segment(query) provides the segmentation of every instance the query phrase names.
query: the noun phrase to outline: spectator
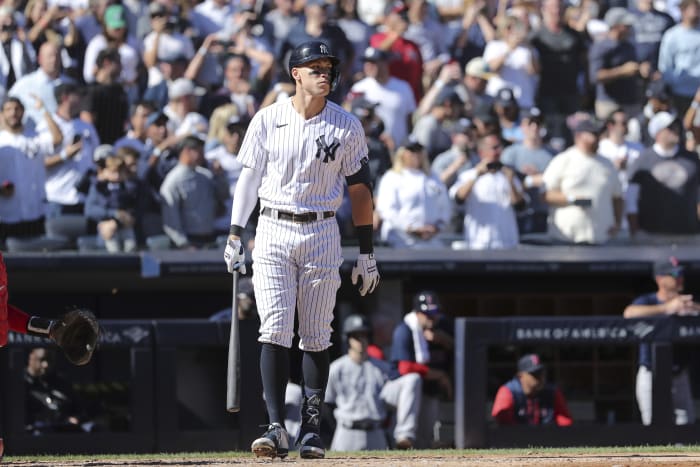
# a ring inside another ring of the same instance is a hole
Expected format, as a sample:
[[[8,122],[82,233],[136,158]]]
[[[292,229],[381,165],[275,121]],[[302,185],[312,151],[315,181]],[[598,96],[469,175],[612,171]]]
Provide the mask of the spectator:
[[[653,263],[653,273],[657,291],[637,297],[623,312],[624,318],[639,318],[696,315],[700,312],[700,304],[694,301],[691,294],[683,294],[684,282],[684,270],[675,257]],[[695,420],[695,412],[689,377],[688,368],[692,361],[692,354],[675,346],[673,350],[671,390],[675,425],[693,424]],[[638,362],[639,367],[637,372],[635,393],[643,425],[651,425],[652,418],[653,360],[650,343],[641,343],[639,347]]]
[[[645,92],[646,102],[642,110],[635,115],[630,116],[628,123],[628,140],[632,142],[640,143],[645,147],[651,146],[653,141],[648,132],[648,124],[650,119],[657,113],[663,111],[672,112],[672,102],[671,91],[668,85],[662,80],[656,80],[648,83],[647,88]]]
[[[92,182],[85,203],[85,215],[97,224],[97,245],[105,247],[108,252],[113,253],[135,251],[137,246],[135,230],[137,201],[138,201],[138,187],[134,180],[130,180],[128,172],[123,160],[115,155],[111,146],[103,145],[96,149],[95,153],[104,158],[103,167],[98,167],[97,176]]]
[[[129,120],[130,125],[126,135],[118,139],[114,144],[115,150],[125,146],[135,149],[140,155],[137,164],[137,173],[140,178],[144,177],[146,171],[148,167],[148,144],[147,123],[151,114],[156,112],[154,102],[143,100],[136,103],[131,113]]]
[[[224,201],[228,195],[228,184],[223,174],[216,175],[202,166],[204,159],[203,149],[204,141],[195,136],[185,136],[181,143],[178,163],[166,176],[160,188],[164,231],[176,247],[182,249],[195,249],[212,245],[216,239],[215,220],[221,212]]]
[[[446,150],[451,146],[451,140],[449,128],[457,120],[462,116],[462,111],[464,104],[459,95],[453,87],[445,87],[435,98],[429,113],[419,118],[415,125],[411,134],[426,150],[430,161],[434,160],[437,155]]]
[[[657,72],[660,45],[664,34],[668,29],[675,25],[675,21],[669,14],[659,11],[654,5],[653,0],[633,0],[636,8],[631,11],[635,18],[633,30],[634,32],[634,43],[637,55],[637,59],[641,62],[649,62],[650,64],[652,73]]]
[[[85,44],[75,25],[74,19],[78,13],[69,6],[64,6],[57,3],[48,4],[47,0],[29,0],[24,10],[25,23],[23,28],[26,32],[27,39],[32,45],[36,54],[39,54],[41,46],[48,42],[52,42],[60,50],[64,50],[67,58],[66,67],[71,74],[71,78],[79,80],[82,74],[75,73],[78,64],[82,59],[85,49]]]
[[[628,186],[628,167],[632,166],[637,159],[644,148],[641,144],[631,142],[626,139],[628,124],[628,119],[626,113],[622,110],[615,110],[606,121],[605,126],[605,130],[599,142],[598,153],[612,162],[617,172],[624,196]]]
[[[501,22],[498,39],[487,42],[483,57],[490,69],[494,74],[488,82],[486,91],[489,95],[497,96],[500,90],[506,87],[511,88],[519,106],[526,109],[535,105],[535,97],[540,69],[537,51],[526,41],[530,25],[513,16],[506,16]]]
[[[203,98],[208,101],[205,105],[214,109],[222,105],[233,103],[237,109],[237,114],[250,119],[258,109],[269,80],[260,76],[251,75],[251,64],[247,56],[239,54],[229,55],[226,60],[224,68],[224,75],[225,79],[222,86],[213,95]]]
[[[272,27],[273,41],[273,50],[277,51],[281,49],[283,43],[286,39],[290,32],[300,21],[300,15],[294,11],[294,0],[273,0],[274,7],[265,15],[266,21],[270,23]]]
[[[541,7],[542,25],[530,35],[530,42],[539,55],[541,67],[537,98],[537,105],[542,112],[549,137],[562,138],[567,144],[571,144],[571,136],[566,124],[566,118],[580,109],[582,104],[580,79],[585,71],[587,46],[581,33],[569,27],[564,20],[564,2],[560,0],[544,0]]]
[[[190,73],[190,69],[194,66],[192,62],[188,62],[187,58],[178,51],[178,52],[157,57],[157,61],[156,65],[158,72],[163,78],[151,87],[150,83],[143,93],[143,99],[149,101],[153,102],[156,108],[163,108],[169,103],[168,91],[173,82],[181,78],[185,78],[195,73]]]
[[[430,367],[431,358],[429,350],[429,342],[439,343],[450,339],[443,333],[435,331],[435,326],[441,313],[440,304],[437,296],[434,292],[425,290],[416,294],[413,298],[411,311],[406,314],[403,319],[394,329],[391,351],[391,363],[401,376],[416,373],[422,377],[422,383],[421,408],[414,446],[418,448],[432,447],[434,442],[434,427],[439,418],[438,405],[441,396],[451,400],[453,391],[451,377],[443,370]]]
[[[581,119],[574,129],[574,145],[553,158],[543,174],[543,181],[546,188],[545,199],[550,206],[549,232],[554,241],[576,243],[599,244],[605,243],[616,236],[621,226],[623,209],[622,188],[615,169],[611,162],[597,153],[600,128],[589,119]]]
[[[222,143],[214,148],[206,151],[205,156],[209,170],[214,174],[223,173],[228,181],[229,191],[224,201],[225,205],[221,215],[215,220],[215,227],[219,235],[227,235],[230,228],[230,215],[236,184],[243,168],[242,164],[238,162],[237,157],[249,121],[246,116],[240,117],[231,111],[230,106],[228,110],[229,115],[223,129],[216,138]],[[226,111],[225,107],[218,108]]]
[[[61,73],[61,65],[60,48],[52,42],[45,42],[39,50],[38,60],[39,68],[18,79],[9,91],[8,95],[18,97],[25,107],[25,124],[32,129],[43,120],[43,115],[34,108],[33,104],[34,100],[32,95],[36,95],[44,102],[47,109],[51,112],[56,112],[57,103],[54,93],[56,87],[61,84],[74,81]]]
[[[363,68],[362,60],[363,54],[369,44],[370,37],[373,32],[372,28],[359,19],[357,11],[357,0],[340,0],[337,4],[337,16],[336,21],[338,25],[344,32],[346,36],[353,46],[353,55],[354,59],[350,74],[355,82],[354,77],[361,73]]]
[[[0,85],[2,88],[2,93],[0,97],[4,97],[9,89],[11,89],[17,80],[34,70],[36,61],[36,57],[34,49],[24,36],[20,37],[18,33],[18,26],[14,16],[14,10],[8,6],[1,6],[0,11],[0,50]]]
[[[603,122],[617,108],[621,108],[629,114],[634,114],[639,110],[640,82],[639,78],[648,79],[650,75],[650,62],[638,62],[634,46],[629,39],[631,28],[635,20],[634,16],[621,7],[609,9],[605,16],[605,23],[610,27],[605,38],[594,42],[589,50],[589,70],[590,82],[596,85],[595,111],[596,117]]]
[[[40,435],[50,433],[63,433],[91,431],[93,424],[87,420],[78,398],[66,380],[52,369],[52,361],[47,350],[41,346],[30,350],[24,375],[25,391],[25,430],[33,435]]]
[[[414,139],[409,139],[395,152],[393,169],[389,171],[381,178],[377,193],[377,214],[381,220],[381,238],[393,248],[439,248],[444,246],[438,235],[446,226],[450,219],[451,208],[445,185],[429,171],[428,161],[424,147]]]
[[[520,124],[520,110],[514,93],[512,89],[505,87],[498,91],[494,104],[494,111],[498,118],[501,131],[501,137],[508,145],[521,142],[523,138],[523,134]]]
[[[384,450],[388,448],[386,435],[384,431],[390,410],[396,410],[396,422],[392,437],[398,449],[407,449],[413,446],[416,434],[421,398],[422,380],[418,373],[412,372],[399,377],[389,363],[372,357],[367,353],[373,328],[364,316],[353,314],[344,319],[342,330],[343,341],[347,344],[347,353],[331,363],[328,383],[325,395],[325,402],[331,407],[337,424],[330,449],[337,451]]]
[[[521,143],[514,144],[504,149],[500,159],[502,163],[514,169],[522,180],[525,191],[525,205],[520,208],[517,214],[519,234],[536,233],[543,233],[547,231],[548,206],[542,198],[542,192],[543,186],[542,175],[553,157],[550,150],[543,145],[542,134],[544,118],[538,107],[534,107],[524,112],[520,123],[523,139]]]
[[[655,142],[653,146],[645,150],[636,161],[629,166],[629,186],[627,194],[627,209],[629,226],[631,236],[640,233],[646,237],[656,234],[697,234],[699,230],[698,217],[700,206],[698,195],[698,187],[700,183],[700,163],[697,154],[686,151],[680,144],[681,123],[675,116],[667,112],[659,112],[650,120],[648,129]]]
[[[424,0],[411,0],[406,3],[408,7],[407,14],[409,24],[404,36],[407,39],[419,45],[421,57],[423,62],[423,71],[424,81],[430,83],[436,78],[439,70],[450,58],[447,47],[448,41],[445,40],[445,33],[443,25],[432,16],[429,9],[433,3]]]
[[[370,176],[373,186],[377,186],[379,179],[385,172],[391,168],[392,162],[389,149],[383,136],[384,132],[384,124],[381,118],[377,117],[376,110],[379,104],[371,102],[361,96],[353,99],[351,103],[351,112],[359,119],[362,124],[365,135],[368,148],[368,152]]]
[[[514,248],[518,243],[518,231],[514,206],[523,201],[523,190],[520,182],[515,175],[514,170],[506,166],[500,161],[503,145],[499,135],[492,133],[479,138],[477,148],[480,161],[477,165],[461,174],[449,191],[451,197],[459,204],[465,203],[464,230],[464,247],[470,249],[503,249]]]
[[[84,175],[94,167],[93,158],[93,151],[100,144],[95,128],[79,118],[81,96],[79,88],[73,84],[61,84],[55,88],[55,99],[58,103],[58,108],[52,118],[58,126],[62,134],[63,143],[43,159],[46,170],[45,190],[48,204],[47,213],[48,217],[55,217],[62,214],[84,214],[84,195],[77,190],[77,185]],[[41,122],[36,130],[40,132],[49,131],[45,123]]]
[[[482,56],[487,43],[495,39],[496,32],[489,18],[485,0],[475,0],[469,2],[465,9],[462,2],[436,0],[436,5],[440,14],[444,19],[444,10],[440,5],[449,2],[453,12],[459,16],[447,23],[450,51],[450,56],[457,61],[461,67],[465,67],[470,61]],[[452,16],[452,12],[447,15]]]
[[[148,7],[152,31],[143,40],[143,62],[148,72],[147,87],[157,86],[161,81],[171,79],[171,74],[165,77],[158,64],[165,61],[169,63],[178,61],[189,62],[194,56],[194,49],[191,39],[178,31],[168,8],[165,4],[154,1]]]
[[[412,128],[412,115],[416,108],[414,96],[408,83],[389,74],[389,53],[369,46],[365,51],[363,57],[365,78],[354,84],[351,89],[352,94],[359,94],[368,101],[378,104],[375,110],[376,114],[382,121],[386,132],[391,138],[390,145],[392,149],[406,139]]]
[[[700,19],[700,6],[697,0],[681,0],[680,4],[681,14],[681,22],[666,31],[662,38],[659,53],[659,70],[662,74],[664,80],[671,88],[673,95],[673,104],[675,111],[679,114],[684,114],[691,102],[696,91],[700,86],[700,64],[694,57],[694,51],[700,48],[700,30],[698,26]]]
[[[458,120],[451,128],[451,136],[452,144],[449,149],[437,155],[431,166],[432,172],[445,184],[447,188],[450,188],[460,174],[472,167],[472,162],[478,158],[476,151],[476,136],[475,127],[470,119],[463,117]]]
[[[195,86],[193,82],[186,78],[181,78],[172,82],[169,87],[168,93],[169,101],[163,110],[168,119],[167,125],[170,133],[175,135],[184,136],[191,134],[206,134],[208,130],[208,122],[204,116],[197,112],[197,97],[202,95],[204,90]]]
[[[492,106],[495,101],[494,97],[486,93],[487,84],[489,80],[493,75],[484,59],[480,57],[476,57],[469,61],[465,67],[465,72],[463,80],[463,86],[466,92],[465,102],[467,105],[467,115],[475,114],[478,109]]]
[[[221,31],[236,12],[237,6],[231,2],[224,0],[205,0],[195,5],[190,12],[190,19],[192,26],[201,38]],[[155,5],[155,2],[150,5]]]
[[[138,97],[138,67],[141,60],[139,52],[140,47],[135,38],[129,34],[127,26],[125,6],[119,4],[115,4],[107,7],[104,13],[102,32],[90,40],[85,51],[83,70],[83,78],[86,83],[92,83],[96,81],[96,76],[101,67],[97,62],[100,52],[107,49],[116,49],[119,55],[121,68],[117,81],[123,86],[130,102],[134,102]],[[113,140],[104,142],[113,143]]]
[[[560,389],[553,384],[547,383],[546,370],[538,354],[527,354],[519,359],[515,377],[500,387],[496,395],[492,409],[492,417],[501,425],[521,425],[538,426],[547,425],[570,426],[573,422],[564,397]]]
[[[93,82],[88,86],[81,113],[80,118],[94,125],[97,130],[100,142],[104,144],[112,144],[125,134],[125,127],[128,116],[129,105],[127,96],[122,86],[118,81],[121,70],[121,59],[117,49],[109,48],[100,51],[96,59],[97,69]]]
[[[357,0],[357,9],[359,18],[374,30],[381,27],[382,23],[385,18],[387,9],[390,7],[391,2],[388,0]]]
[[[409,25],[408,8],[403,2],[397,2],[391,7],[384,20],[384,29],[370,36],[370,46],[390,53],[389,70],[390,75],[405,81],[410,85],[413,92],[415,102],[420,102],[423,95],[422,75],[423,71],[423,61],[420,50],[419,45],[405,37]]]
[[[43,110],[45,120],[49,131],[44,133],[37,133],[34,129],[24,128],[23,121],[24,108],[20,100],[14,97],[9,97],[2,103],[2,120],[4,124],[0,134],[0,146],[2,150],[0,178],[4,186],[0,203],[0,240],[5,240],[8,236],[29,238],[44,234],[45,208],[45,176],[44,159],[46,155],[53,153],[55,147],[64,141],[61,131],[54,121],[49,111],[45,109],[41,100],[37,98],[35,102],[36,107]]]

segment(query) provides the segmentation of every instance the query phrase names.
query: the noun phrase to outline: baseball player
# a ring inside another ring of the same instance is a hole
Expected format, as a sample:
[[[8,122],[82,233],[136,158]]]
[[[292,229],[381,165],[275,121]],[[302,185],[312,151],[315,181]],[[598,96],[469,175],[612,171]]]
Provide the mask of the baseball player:
[[[0,251],[0,347],[6,346],[8,336],[8,331],[48,338],[55,342],[64,352],[69,361],[77,365],[83,365],[89,362],[93,353],[99,334],[99,327],[93,314],[86,310],[76,310],[68,312],[61,318],[53,320],[37,316],[31,316],[18,308],[8,304],[7,275],[2,253]],[[0,459],[2,458],[4,447],[2,439],[0,437]]]
[[[261,207],[252,257],[255,268],[253,279],[260,319],[261,369],[264,394],[270,423],[266,432],[252,443],[252,450],[257,456],[285,458],[288,453],[288,436],[284,426],[285,388],[289,378],[289,352],[294,332],[294,315],[297,308],[299,347],[302,351],[303,396],[301,429],[297,441],[301,458],[324,458],[325,452],[320,436],[320,411],[329,372],[328,351],[336,292],[340,285],[339,266],[343,263],[339,229],[334,216],[341,203],[346,181],[352,208],[352,218],[358,234],[360,252],[351,274],[352,283],[358,285],[361,296],[373,291],[380,280],[373,253],[372,230],[373,205],[365,135],[358,119],[326,98],[338,80],[339,61],[322,41],[310,41],[297,46],[290,55],[289,72],[295,83],[295,96],[261,109],[251,120],[238,156],[243,168],[234,194],[230,233],[224,256],[229,272],[237,270],[245,274],[245,256],[240,236],[259,197]]]
[[[412,446],[412,441],[415,437],[416,428],[420,407],[422,380],[418,373],[410,373],[399,377],[388,362],[373,358],[368,355],[369,338],[371,333],[371,325],[365,316],[355,314],[347,317],[343,324],[342,333],[348,345],[348,353],[331,363],[325,402],[334,408],[334,414],[337,424],[330,450],[345,451],[372,450],[384,450],[389,447],[383,430],[388,408],[396,409],[396,423],[393,432],[396,448],[406,448]]]

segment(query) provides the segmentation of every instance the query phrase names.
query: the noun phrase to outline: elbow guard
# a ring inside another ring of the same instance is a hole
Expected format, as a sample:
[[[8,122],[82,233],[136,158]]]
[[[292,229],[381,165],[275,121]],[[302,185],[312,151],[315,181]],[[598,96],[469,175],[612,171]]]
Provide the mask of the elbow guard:
[[[361,183],[365,184],[372,193],[373,189],[371,177],[368,162],[369,164],[369,159],[366,157],[363,158],[361,168],[355,173],[351,175],[346,177],[346,179],[348,186]]]

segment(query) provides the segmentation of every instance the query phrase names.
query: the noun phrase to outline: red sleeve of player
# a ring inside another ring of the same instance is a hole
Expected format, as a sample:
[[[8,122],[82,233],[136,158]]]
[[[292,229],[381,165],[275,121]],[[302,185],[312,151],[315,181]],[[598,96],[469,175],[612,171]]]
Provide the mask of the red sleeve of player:
[[[398,368],[399,374],[403,376],[403,375],[411,373],[418,373],[423,377],[428,373],[429,368],[425,365],[415,362],[401,360],[398,364]]]
[[[370,357],[380,360],[385,360],[385,356],[384,353],[381,348],[376,345],[372,344],[370,344],[367,348],[367,352]]]
[[[504,385],[499,388],[499,389],[496,395],[492,409],[492,416],[500,425],[511,425],[515,423],[515,416],[514,399],[510,390]]]
[[[8,304],[8,318],[9,326],[10,330],[20,333],[25,334],[27,331],[27,326],[30,316],[26,313],[18,308],[12,305]]]
[[[555,421],[557,426],[568,426],[572,425],[573,421],[568,409],[565,398],[558,387],[555,391],[554,404]]]

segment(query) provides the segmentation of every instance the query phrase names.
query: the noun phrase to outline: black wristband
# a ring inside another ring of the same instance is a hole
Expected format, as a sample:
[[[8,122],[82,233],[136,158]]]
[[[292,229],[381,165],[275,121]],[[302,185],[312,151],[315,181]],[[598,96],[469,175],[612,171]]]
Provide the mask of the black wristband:
[[[27,334],[35,336],[44,337],[48,337],[50,329],[52,324],[52,320],[36,316],[31,316],[27,324]]]
[[[231,225],[230,228],[229,234],[232,235],[234,235],[239,237],[242,235],[244,228],[240,226],[236,225]]]
[[[368,254],[373,253],[373,225],[362,225],[360,226],[356,226],[356,230],[359,243],[360,254]]]

